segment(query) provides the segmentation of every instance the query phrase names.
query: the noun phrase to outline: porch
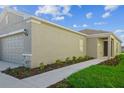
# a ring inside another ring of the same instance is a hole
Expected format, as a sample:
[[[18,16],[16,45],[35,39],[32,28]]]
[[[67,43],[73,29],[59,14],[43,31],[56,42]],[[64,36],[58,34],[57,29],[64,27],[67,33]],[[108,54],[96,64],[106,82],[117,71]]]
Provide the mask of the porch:
[[[115,43],[114,39],[111,37],[101,37],[103,38],[98,38],[98,42],[97,40],[98,45],[96,46],[98,46],[97,49],[97,57],[106,57],[111,58],[115,56],[116,55],[114,51],[115,49],[114,44],[115,46],[114,42]]]

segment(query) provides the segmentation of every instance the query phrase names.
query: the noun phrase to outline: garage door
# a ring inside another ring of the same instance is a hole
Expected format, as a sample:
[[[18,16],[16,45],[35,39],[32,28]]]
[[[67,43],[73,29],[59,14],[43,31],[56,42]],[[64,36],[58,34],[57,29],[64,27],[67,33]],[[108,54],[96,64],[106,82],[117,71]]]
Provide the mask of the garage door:
[[[18,63],[23,63],[23,58],[22,54],[24,53],[24,34],[17,34],[15,35],[14,35],[2,38],[0,41],[1,45],[1,59],[4,61]]]

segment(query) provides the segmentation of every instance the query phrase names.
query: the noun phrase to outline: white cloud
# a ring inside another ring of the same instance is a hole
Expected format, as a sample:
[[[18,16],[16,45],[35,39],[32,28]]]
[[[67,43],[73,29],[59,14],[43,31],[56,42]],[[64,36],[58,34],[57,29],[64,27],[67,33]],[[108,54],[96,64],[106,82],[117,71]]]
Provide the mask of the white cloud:
[[[0,5],[1,10],[2,9],[7,8],[11,8],[15,10],[18,10],[16,6],[14,5]]]
[[[63,5],[65,6],[59,6],[62,8],[62,12],[61,15],[65,15],[72,16],[71,12],[70,14],[71,6]]]
[[[116,10],[119,6],[117,5],[106,5],[104,8],[105,11],[112,11]]]
[[[105,22],[95,22],[94,25],[104,25],[108,23]]]
[[[15,10],[18,11],[18,8],[15,6],[14,6],[11,8]]]
[[[85,27],[89,26],[86,24],[81,25],[84,27]]]
[[[88,19],[92,18],[93,14],[94,13],[90,12],[86,14],[86,18]]]
[[[60,14],[59,10],[60,12],[60,8],[56,6],[39,6],[37,11],[36,9],[35,15],[40,16],[38,15],[45,14],[49,14],[55,16],[55,15],[59,15]]]
[[[114,31],[115,34],[122,33],[124,34],[124,30],[120,29],[118,29]]]
[[[79,28],[84,27],[84,28],[88,26],[87,24],[80,25],[74,24],[73,27],[75,28]]]
[[[64,20],[64,16],[59,16],[52,18],[52,20],[56,20],[56,21],[60,20]]]
[[[106,18],[110,16],[112,14],[110,13],[118,9],[119,6],[115,5],[106,5],[104,8],[105,12],[102,16],[102,18]]]
[[[2,10],[5,6],[4,5],[0,5],[0,7]]]
[[[79,27],[75,24],[72,26],[75,28]]]
[[[123,43],[124,46],[124,29],[118,29],[114,31],[114,34],[120,38],[120,39]]]
[[[64,16],[72,16],[71,12],[70,14],[71,6],[67,5],[59,5],[61,6],[56,5],[52,6],[54,5],[45,5],[43,6],[39,6],[37,10],[35,12],[36,17],[37,16],[41,16],[42,14],[51,15],[53,20],[54,19],[57,20],[55,19],[60,20],[64,19]]]
[[[82,8],[82,5],[76,5],[80,8]]]
[[[1,9],[10,7],[10,5],[0,5],[0,7]]]
[[[110,12],[105,12],[102,16],[102,18],[106,18],[110,16],[111,15]]]
[[[124,46],[124,34],[119,36],[121,41],[122,41],[122,45]]]

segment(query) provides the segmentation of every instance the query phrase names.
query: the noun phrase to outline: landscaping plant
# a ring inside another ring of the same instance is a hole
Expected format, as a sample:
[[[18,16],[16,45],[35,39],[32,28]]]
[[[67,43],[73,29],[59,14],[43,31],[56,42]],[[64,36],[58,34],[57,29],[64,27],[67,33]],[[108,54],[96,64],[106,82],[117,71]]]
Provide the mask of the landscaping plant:
[[[73,88],[124,88],[124,53],[122,54],[121,54],[117,56],[116,57],[109,60],[101,63],[101,64],[91,66],[87,68],[73,74],[66,79],[51,86],[49,87],[58,88],[56,87],[60,88],[64,88],[68,87]]]
[[[4,71],[2,71],[2,72],[13,76],[20,79],[24,79],[23,78],[35,75],[45,72],[55,69],[60,68],[62,67],[71,65],[77,63],[82,62],[93,58],[89,57],[86,57],[88,58],[82,57],[76,57],[74,56],[70,58],[68,57],[63,61],[58,59],[58,60],[55,61],[55,63],[45,65],[42,63],[40,63],[39,67],[33,68],[29,68],[22,66],[23,67],[13,68],[14,69],[9,68]]]

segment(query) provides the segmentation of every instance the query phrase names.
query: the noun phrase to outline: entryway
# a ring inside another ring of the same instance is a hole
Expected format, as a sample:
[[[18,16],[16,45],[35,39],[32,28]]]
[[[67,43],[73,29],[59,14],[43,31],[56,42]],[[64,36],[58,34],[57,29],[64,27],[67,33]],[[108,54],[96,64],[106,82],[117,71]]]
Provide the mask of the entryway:
[[[103,47],[104,45],[103,52],[103,53],[105,57],[108,56],[108,41],[104,41]]]

